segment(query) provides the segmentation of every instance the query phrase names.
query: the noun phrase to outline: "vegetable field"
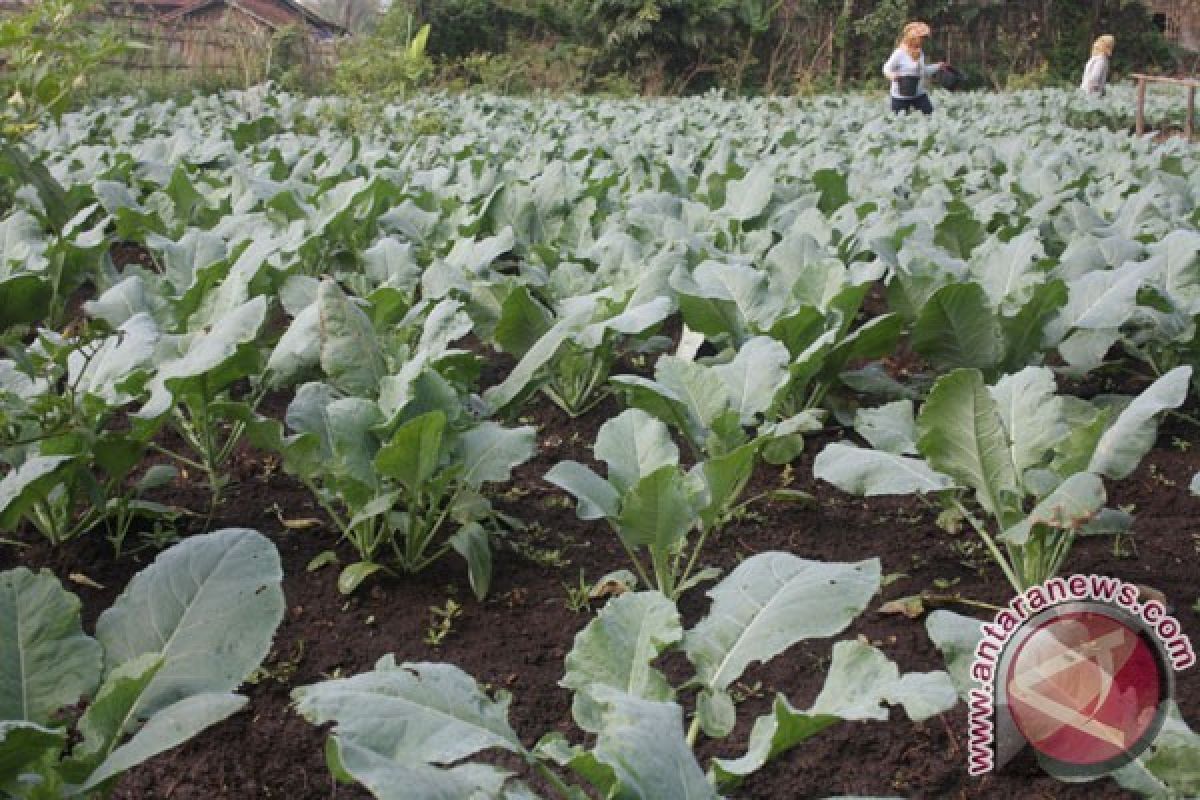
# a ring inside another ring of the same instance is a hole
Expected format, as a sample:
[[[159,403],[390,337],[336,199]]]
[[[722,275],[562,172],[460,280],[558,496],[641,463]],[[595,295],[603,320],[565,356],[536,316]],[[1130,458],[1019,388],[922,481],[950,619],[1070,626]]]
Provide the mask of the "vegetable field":
[[[253,91],[158,103],[112,99],[34,131],[1,167],[14,195],[0,226],[0,711],[0,795],[24,798],[424,798],[1181,797],[1200,796],[1200,685],[1193,671],[1176,676],[1176,708],[1151,750],[1099,783],[1064,785],[1045,775],[1031,751],[987,778],[967,777],[967,671],[981,623],[1016,593],[1060,574],[1115,574],[1166,605],[1187,632],[1200,635],[1200,497],[1200,151],[1180,138],[1130,136],[1127,92],[1097,102],[1061,91],[943,96],[933,118],[885,116],[878,98],[628,100],[429,96],[386,108],[376,128],[346,127],[352,102]],[[1177,125],[1169,97],[1150,116]]]

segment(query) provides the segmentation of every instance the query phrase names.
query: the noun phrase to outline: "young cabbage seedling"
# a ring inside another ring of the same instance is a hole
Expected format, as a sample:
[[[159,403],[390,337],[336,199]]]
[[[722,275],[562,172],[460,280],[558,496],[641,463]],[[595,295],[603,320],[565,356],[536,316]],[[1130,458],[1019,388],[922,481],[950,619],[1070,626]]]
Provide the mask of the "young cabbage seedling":
[[[769,712],[755,721],[745,753],[740,758],[711,760],[706,771],[693,752],[701,734],[718,740],[732,733],[737,713],[732,687],[751,663],[768,661],[802,640],[837,636],[863,610],[879,588],[880,562],[830,563],[808,561],[787,553],[769,552],[748,558],[711,592],[711,613],[686,632],[676,605],[659,591],[629,592],[611,600],[577,636],[560,684],[573,692],[572,715],[588,744],[573,744],[560,732],[547,733],[530,749],[508,721],[509,694],[488,695],[470,676],[450,664],[396,662],[393,656],[382,657],[372,671],[297,689],[293,694],[297,710],[314,725],[334,723],[325,753],[332,773],[341,782],[359,782],[380,799],[394,797],[400,785],[409,800],[470,797],[582,800],[589,797],[700,798],[715,800],[776,757],[841,720],[883,720],[890,705],[901,705],[913,720],[923,720],[957,704],[953,683],[945,672],[903,674],[880,650],[859,641],[837,642],[823,690],[809,709],[797,709],[780,693]],[[513,754],[550,789],[539,795],[505,769],[480,761],[479,755],[493,749]],[[681,652],[695,670],[689,679],[676,686],[653,663],[667,651]],[[692,721],[686,725],[680,694],[692,697]]]

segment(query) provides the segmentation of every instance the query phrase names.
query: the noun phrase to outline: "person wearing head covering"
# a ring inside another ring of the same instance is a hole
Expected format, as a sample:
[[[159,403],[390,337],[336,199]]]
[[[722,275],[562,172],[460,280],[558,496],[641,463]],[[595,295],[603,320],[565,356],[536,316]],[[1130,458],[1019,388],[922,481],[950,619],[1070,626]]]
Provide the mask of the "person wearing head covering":
[[[883,67],[883,75],[891,81],[891,110],[897,113],[916,109],[925,114],[932,114],[933,107],[926,89],[926,80],[934,75],[944,66],[942,62],[930,65],[926,63],[923,47],[924,41],[931,35],[931,29],[925,22],[909,22],[903,29],[897,47]]]
[[[1090,95],[1102,97],[1105,93],[1110,61],[1115,47],[1115,38],[1111,35],[1103,35],[1096,39],[1092,47],[1092,55],[1085,67],[1080,89]]]

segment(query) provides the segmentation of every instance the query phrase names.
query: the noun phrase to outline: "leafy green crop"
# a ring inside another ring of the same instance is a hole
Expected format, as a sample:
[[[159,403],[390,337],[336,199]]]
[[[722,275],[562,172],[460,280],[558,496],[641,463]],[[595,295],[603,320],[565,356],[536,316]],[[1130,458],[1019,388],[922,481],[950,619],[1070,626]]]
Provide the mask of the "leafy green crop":
[[[279,557],[272,543],[252,530],[229,529],[192,537],[165,552],[137,576],[97,622],[95,639],[82,633],[79,601],[49,573],[19,568],[0,573],[0,725],[0,791],[7,797],[37,799],[107,796],[122,773],[156,755],[173,748],[243,708],[248,700],[233,692],[265,658],[284,610]],[[71,707],[86,698],[86,709],[80,714]]]
[[[581,800],[594,791],[605,797],[716,798],[772,759],[841,720],[887,719],[887,705],[902,705],[912,719],[925,719],[956,704],[950,677],[941,672],[904,674],[876,648],[854,640],[836,643],[824,688],[810,709],[795,709],[781,693],[770,711],[755,722],[745,754],[735,759],[712,759],[706,772],[692,752],[700,734],[719,740],[731,734],[737,717],[731,688],[750,664],[769,660],[799,641],[836,636],[863,610],[880,585],[879,563],[873,559],[855,564],[813,562],[785,553],[762,553],[749,558],[709,593],[712,603],[709,615],[687,631],[673,602],[658,592],[630,592],[614,599],[576,637],[560,684],[573,692],[572,716],[589,744],[574,745],[561,733],[548,733],[529,749],[508,722],[509,695],[501,691],[491,698],[474,680],[453,665],[397,662],[385,655],[370,672],[295,690],[296,709],[313,724],[334,723],[326,754],[331,771],[338,781],[360,783],[381,800],[403,797],[413,800],[442,797],[534,798],[540,796],[504,769],[474,760],[484,752],[497,750],[512,753],[551,787],[551,797]],[[653,663],[667,651],[682,651],[694,673],[677,687]],[[686,731],[679,693],[695,694],[692,721]]]
[[[937,380],[917,416],[910,401],[904,400],[858,414],[855,428],[874,450],[837,442],[826,447],[814,463],[814,474],[844,490],[861,495],[934,494],[972,525],[1016,592],[1038,584],[1058,574],[1077,535],[1125,532],[1132,521],[1128,514],[1103,508],[1107,496],[1102,478],[1127,478],[1156,441],[1157,416],[1184,403],[1192,368],[1183,366],[1163,376],[1136,398],[1099,398],[1095,403],[1056,394],[1053,372],[1033,366],[987,386],[978,370],[959,369]],[[971,509],[962,505],[964,492]]]

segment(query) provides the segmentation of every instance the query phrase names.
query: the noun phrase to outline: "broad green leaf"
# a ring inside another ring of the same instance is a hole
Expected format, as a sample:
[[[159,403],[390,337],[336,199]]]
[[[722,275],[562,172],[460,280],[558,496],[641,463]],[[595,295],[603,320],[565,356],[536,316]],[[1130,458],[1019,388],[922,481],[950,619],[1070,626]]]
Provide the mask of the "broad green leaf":
[[[676,465],[666,465],[640,479],[625,494],[616,522],[621,539],[631,548],[646,547],[664,554],[678,545],[697,522],[701,500],[696,496],[695,489],[685,474]]]
[[[898,456],[909,455],[917,455],[914,405],[910,399],[903,399],[872,409],[859,409],[855,417],[854,427],[856,432],[864,438],[877,450]]]
[[[576,692],[573,703],[573,715],[580,727],[594,734],[601,726],[600,713],[591,702],[588,690],[596,686],[606,686],[645,700],[666,701],[673,699],[674,690],[663,674],[651,664],[666,648],[679,642],[683,634],[679,614],[673,603],[658,592],[629,592],[610,600],[595,618],[576,635],[573,648],[566,657],[565,673],[559,685]]]
[[[28,274],[19,274],[0,279],[0,331],[5,331],[12,327],[32,325],[46,318],[50,311],[50,304],[53,297],[53,289],[49,281],[40,275]]]
[[[145,419],[156,419],[170,410],[175,392],[189,381],[201,379],[232,361],[243,347],[247,347],[256,339],[265,319],[267,304],[264,296],[257,296],[221,318],[209,332],[189,335],[180,355],[161,364],[149,385],[151,396],[135,416]],[[216,391],[221,387],[211,386],[208,391]]]
[[[934,610],[926,620],[926,628],[930,638],[942,654],[949,674],[961,699],[967,699],[969,691],[977,684],[971,673],[975,658],[975,650],[982,636],[982,621],[946,610]]]
[[[606,463],[608,467],[608,481],[621,493],[628,491],[642,479],[665,466],[678,464],[679,453],[664,423],[640,409],[629,409],[605,422],[598,431],[594,448],[595,458]]]
[[[573,461],[565,461],[557,464],[544,476],[544,480],[562,489],[572,495],[577,501],[576,514],[580,519],[591,520],[604,518],[615,519],[619,513],[620,496],[613,486],[586,466]]]
[[[320,334],[320,364],[330,383],[344,392],[372,397],[378,393],[380,379],[387,373],[384,353],[367,315],[350,300],[332,279],[325,279],[317,292],[318,326]]]
[[[227,718],[247,705],[249,699],[232,693],[206,692],[188,696],[154,713],[145,724],[129,741],[115,749],[88,778],[82,788],[85,792],[98,788],[108,781],[154,756],[171,749],[189,740],[205,729]]]
[[[56,756],[66,744],[67,732],[63,729],[51,729],[36,724],[18,720],[0,720],[0,786],[8,786],[30,765],[44,758]]]
[[[546,331],[524,354],[502,383],[488,388],[481,396],[492,409],[502,410],[523,394],[540,372],[554,357],[565,342],[584,327],[593,312],[590,306],[562,318]]]
[[[163,658],[157,653],[148,653],[120,665],[110,672],[79,721],[78,731],[82,739],[72,750],[71,759],[94,767],[109,756],[120,743],[123,736],[137,727],[136,709],[142,694],[163,664]]]
[[[61,472],[75,461],[75,456],[67,455],[33,456],[16,468],[11,470],[0,482],[0,530],[13,531],[23,515],[36,503],[44,499],[46,494],[59,482]]]
[[[121,324],[117,333],[103,340],[88,356],[76,349],[68,355],[68,380],[78,391],[98,397],[111,407],[122,405],[132,399],[132,395],[120,387],[139,370],[149,367],[160,335],[153,319],[147,313],[137,313]]]
[[[935,470],[923,459],[907,457],[835,442],[829,445],[817,456],[813,466],[814,477],[828,482],[849,493],[861,496],[896,495],[935,492],[951,488],[957,484],[948,476]]]
[[[466,485],[477,489],[485,483],[510,480],[512,469],[528,461],[536,451],[536,432],[532,425],[509,429],[490,421],[485,421],[467,431],[460,436],[461,449],[462,480]]]
[[[1049,495],[1040,501],[1025,519],[1003,532],[999,538],[1006,543],[1019,546],[1026,544],[1034,527],[1044,525],[1057,530],[1079,531],[1098,514],[1107,499],[1103,482],[1097,475],[1090,473],[1077,473],[1070,476]]]
[[[745,222],[757,217],[766,210],[775,187],[774,169],[765,163],[752,169],[741,179],[729,181],[725,188],[726,203],[723,210],[732,219]]]
[[[1087,470],[1118,480],[1128,477],[1145,455],[1153,446],[1157,432],[1156,414],[1180,407],[1186,399],[1193,368],[1189,366],[1180,366],[1163,375],[1129,404],[1099,439]]]
[[[507,771],[489,765],[469,763],[452,767],[433,766],[429,764],[398,759],[353,741],[334,736],[325,750],[332,770],[336,774],[344,774],[366,787],[376,800],[462,800],[466,798],[496,798],[509,775]]]
[[[1004,355],[1003,333],[983,289],[977,284],[968,282],[948,285],[937,290],[921,310],[912,332],[912,348],[940,368],[973,367],[985,369],[998,365]]]
[[[420,416],[407,422],[398,429],[390,441],[380,449],[374,460],[375,468],[379,473],[398,481],[414,496],[436,472],[442,457],[442,446],[446,423],[446,415],[438,410]]]
[[[1010,443],[1011,460],[1018,475],[1023,475],[1025,471],[1041,464],[1046,454],[1067,434],[1062,399],[1056,396],[1056,384],[1052,370],[1040,367],[1029,367],[1013,375],[1004,376],[990,388]]]
[[[996,402],[989,393],[978,370],[962,369],[942,376],[934,385],[917,418],[918,448],[932,467],[958,482],[975,490],[977,500],[986,511],[1001,519],[1020,492],[1009,446]]]
[[[745,755],[737,759],[715,759],[712,770],[722,785],[735,784],[783,753],[841,720],[886,720],[888,716],[886,705],[902,705],[912,720],[920,721],[953,707],[959,701],[949,675],[943,672],[900,674],[898,667],[876,648],[858,641],[843,641],[835,645],[825,685],[810,709],[803,711],[796,710],[782,694],[776,696],[772,711],[755,721]]]
[[[733,410],[739,415],[742,425],[752,425],[757,421],[756,416],[769,408],[776,394],[788,380],[788,365],[790,358],[787,348],[770,337],[757,337],[744,343],[735,356],[728,364],[712,367],[714,371],[724,384]]]
[[[836,635],[861,613],[880,585],[880,565],[878,559],[847,563],[809,561],[787,553],[771,552],[755,555],[743,562],[707,594],[713,601],[709,615],[685,634],[684,649],[696,669],[699,680],[704,687],[725,690],[753,663],[767,661],[801,640]]]
[[[1036,287],[1044,281],[1044,275],[1038,266],[1045,253],[1038,230],[1034,228],[1021,233],[1004,243],[992,238],[973,254],[971,267],[972,276],[984,288],[992,307],[998,308],[1007,316],[1013,315],[1029,301]]]
[[[0,720],[25,721],[41,725],[49,724],[53,713],[64,706],[72,705],[95,689],[100,679],[103,655],[99,643],[83,633],[80,617],[81,604],[76,596],[64,590],[58,580],[47,569],[36,573],[22,567],[0,573]]]
[[[717,792],[708,782],[684,738],[682,709],[674,702],[656,702],[635,697],[606,686],[596,686],[588,690],[601,713],[601,728],[593,751],[596,759],[612,769],[620,785],[634,797],[649,800],[653,798],[670,798],[680,800],[718,800]]]
[[[290,385],[303,376],[305,372],[320,365],[321,347],[320,318],[319,307],[314,303],[299,312],[273,349],[266,366],[266,376],[269,387],[276,388]]]
[[[293,696],[298,712],[314,724],[336,723],[332,732],[341,745],[352,744],[403,766],[422,764],[450,765],[488,749],[497,748],[521,755],[525,750],[508,721],[509,697],[489,698],[472,678],[453,665],[422,663],[396,664],[392,655],[382,657],[371,671],[348,678],[331,680],[294,690]],[[389,720],[393,724],[381,725],[379,720]]]
[[[551,313],[531,296],[527,287],[519,286],[510,291],[501,308],[500,317],[493,333],[493,338],[502,350],[518,358],[523,357],[534,345],[554,325]]]
[[[282,571],[276,547],[262,535],[247,529],[229,529],[191,537],[159,555],[151,565],[136,575],[112,606],[97,621],[96,636],[104,648],[108,673],[131,659],[149,653],[161,653],[164,663],[141,697],[136,713],[143,718],[186,698],[207,693],[222,693],[236,689],[267,655],[275,630],[283,616]]]
[[[1200,736],[1187,725],[1176,703],[1172,701],[1162,729],[1150,747],[1133,762],[1113,773],[1113,778],[1122,788],[1136,792],[1146,797],[1161,798],[1179,798],[1200,796]]]

